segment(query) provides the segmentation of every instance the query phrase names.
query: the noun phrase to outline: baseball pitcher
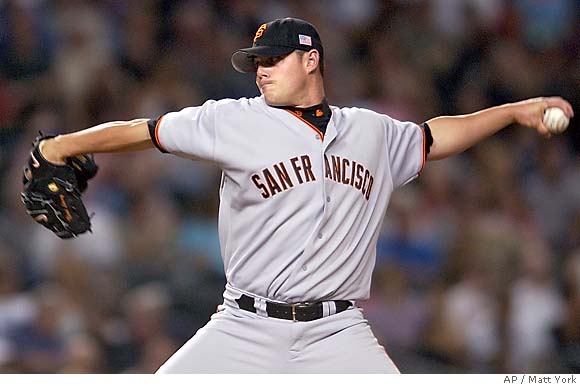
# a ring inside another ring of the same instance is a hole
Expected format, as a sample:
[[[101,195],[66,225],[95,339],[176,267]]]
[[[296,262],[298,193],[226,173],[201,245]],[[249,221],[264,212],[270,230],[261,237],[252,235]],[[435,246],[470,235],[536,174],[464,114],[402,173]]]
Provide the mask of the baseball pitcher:
[[[304,20],[285,18],[260,25],[250,47],[237,50],[230,59],[236,71],[254,74],[260,97],[206,101],[203,105],[167,113],[158,118],[104,123],[75,133],[48,138],[40,137],[35,143],[24,174],[23,200],[31,217],[61,237],[75,237],[90,229],[90,221],[82,201],[81,190],[96,172],[96,164],[84,154],[152,149],[196,160],[207,160],[219,166],[223,172],[220,190],[219,237],[227,282],[222,303],[206,326],[202,328],[159,369],[158,373],[398,373],[396,366],[374,336],[357,303],[369,296],[378,235],[392,191],[417,177],[427,162],[457,154],[514,122],[532,128],[549,137],[551,129],[542,121],[545,109],[559,107],[567,118],[574,116],[571,104],[559,97],[537,98],[495,107],[466,115],[437,117],[420,124],[400,121],[363,108],[341,108],[329,104],[324,93],[324,48],[316,28]]]

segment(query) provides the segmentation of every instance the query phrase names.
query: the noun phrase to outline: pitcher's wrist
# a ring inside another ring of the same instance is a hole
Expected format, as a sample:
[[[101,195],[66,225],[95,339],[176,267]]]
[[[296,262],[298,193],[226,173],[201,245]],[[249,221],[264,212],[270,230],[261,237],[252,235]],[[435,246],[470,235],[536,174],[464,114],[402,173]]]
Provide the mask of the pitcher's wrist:
[[[42,156],[48,161],[54,164],[61,165],[66,164],[66,157],[59,153],[58,149],[57,142],[54,138],[50,138],[42,141],[39,145],[39,151]]]

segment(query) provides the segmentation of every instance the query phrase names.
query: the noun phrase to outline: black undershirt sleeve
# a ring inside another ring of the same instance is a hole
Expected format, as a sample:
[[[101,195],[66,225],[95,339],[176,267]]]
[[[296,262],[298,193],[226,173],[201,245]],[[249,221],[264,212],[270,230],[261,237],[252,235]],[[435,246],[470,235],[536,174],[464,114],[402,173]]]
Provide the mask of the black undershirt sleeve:
[[[427,122],[425,122],[421,124],[422,129],[423,128],[425,135],[425,154],[429,154],[430,150],[430,146],[431,147],[433,143],[433,139],[432,135],[431,130]]]
[[[159,143],[156,134],[156,127],[161,117],[157,118],[159,119],[149,119],[148,122],[147,121],[150,137],[151,139],[156,148],[160,150],[163,153],[168,153]]]

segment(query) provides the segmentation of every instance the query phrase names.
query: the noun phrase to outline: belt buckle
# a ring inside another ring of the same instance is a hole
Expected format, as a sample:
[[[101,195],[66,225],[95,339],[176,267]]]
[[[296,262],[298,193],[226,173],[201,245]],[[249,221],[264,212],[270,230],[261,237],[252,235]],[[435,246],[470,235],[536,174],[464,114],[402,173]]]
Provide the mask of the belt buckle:
[[[292,317],[292,321],[296,322],[298,321],[296,318],[296,309],[299,308],[305,308],[310,307],[310,306],[315,303],[305,302],[301,302],[303,303],[292,303],[291,305]]]

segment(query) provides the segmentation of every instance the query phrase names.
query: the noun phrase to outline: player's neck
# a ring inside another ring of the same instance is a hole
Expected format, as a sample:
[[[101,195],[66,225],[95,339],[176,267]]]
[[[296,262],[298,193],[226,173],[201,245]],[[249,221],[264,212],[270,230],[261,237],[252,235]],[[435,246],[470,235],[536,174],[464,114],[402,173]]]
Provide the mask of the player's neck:
[[[315,96],[317,97],[306,98],[302,99],[296,103],[292,105],[293,107],[302,108],[308,108],[313,106],[320,105],[325,100],[325,96],[326,95],[323,94],[319,95]]]
[[[323,84],[321,79],[316,79],[308,84],[304,91],[303,95],[295,101],[292,105],[293,107],[302,108],[306,108],[321,104],[325,99],[325,93]]]

